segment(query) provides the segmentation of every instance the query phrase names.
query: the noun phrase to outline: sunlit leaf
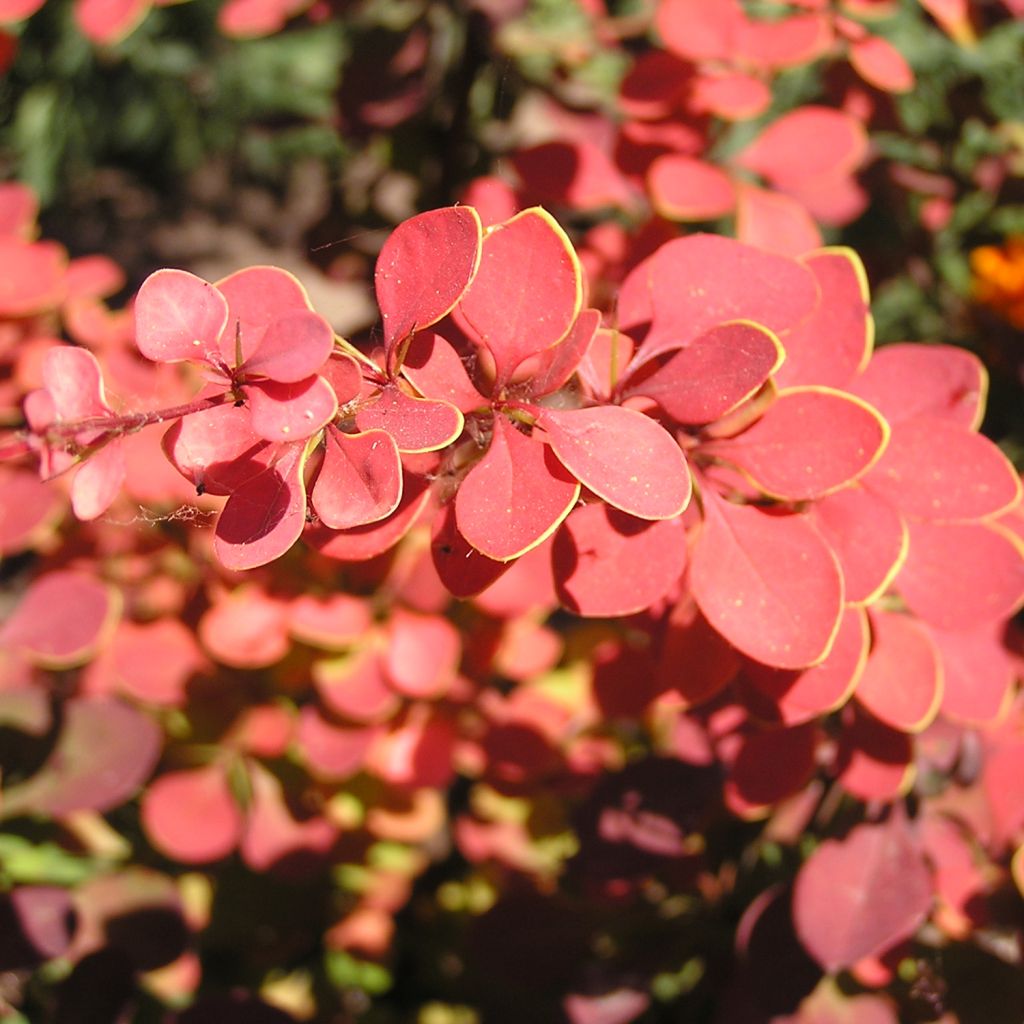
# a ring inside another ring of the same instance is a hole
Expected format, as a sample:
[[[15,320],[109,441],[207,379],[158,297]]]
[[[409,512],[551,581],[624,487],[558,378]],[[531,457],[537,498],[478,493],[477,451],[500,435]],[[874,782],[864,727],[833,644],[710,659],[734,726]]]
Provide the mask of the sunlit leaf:
[[[292,383],[269,380],[248,384],[244,390],[250,411],[252,429],[260,437],[273,442],[296,442],[312,436],[332,420],[337,413],[338,405],[334,392],[323,377],[314,376]]]
[[[656,211],[662,216],[672,220],[689,221],[713,220],[732,211],[736,201],[736,193],[730,175],[715,165],[693,157],[673,153],[658,157],[651,165],[647,174],[647,188]]]
[[[376,400],[366,405],[357,413],[356,424],[361,432],[380,430],[390,433],[401,452],[429,452],[445,447],[457,438],[462,431],[464,419],[460,409],[446,401],[412,397],[396,386],[389,384],[381,389]]]
[[[940,656],[943,680],[941,710],[943,715],[960,722],[993,724],[1005,712],[1015,676],[1014,662],[1004,638],[1004,625],[1000,621],[995,628],[990,625],[968,631],[943,630],[931,627],[927,631]]]
[[[416,614],[399,608],[394,610],[388,623],[388,641],[385,652],[385,668],[390,684],[401,694],[412,699],[435,699],[445,694],[453,683],[462,653],[461,635],[453,624],[441,616]]]
[[[220,357],[220,338],[228,323],[228,302],[216,287],[188,272],[174,269],[162,269],[149,276],[139,289],[134,306],[136,343],[141,353],[149,359],[160,362],[191,360],[213,361]]]
[[[634,410],[615,405],[572,410],[540,409],[537,420],[559,461],[582,483],[612,506],[642,519],[667,519],[679,515],[690,501],[691,479],[684,455],[672,436],[654,420]]]
[[[861,77],[874,86],[887,92],[899,94],[911,91],[915,85],[915,75],[904,57],[897,48],[880,36],[868,35],[865,38],[851,42],[849,46],[849,59],[851,64]]]
[[[803,203],[789,195],[743,182],[736,182],[736,238],[745,244],[772,253],[788,257],[799,257],[822,246],[822,236],[814,218]]]
[[[347,434],[329,427],[325,434],[325,451],[322,465],[311,492],[311,504],[321,521],[331,529],[340,530],[377,522],[391,515],[398,506],[402,495],[402,469],[397,446],[391,435],[383,430],[374,430],[356,434]]]
[[[316,374],[331,355],[334,344],[334,331],[323,317],[309,310],[295,310],[287,312],[269,324],[256,351],[244,362],[242,369],[246,374],[266,377],[283,383],[296,383]]]

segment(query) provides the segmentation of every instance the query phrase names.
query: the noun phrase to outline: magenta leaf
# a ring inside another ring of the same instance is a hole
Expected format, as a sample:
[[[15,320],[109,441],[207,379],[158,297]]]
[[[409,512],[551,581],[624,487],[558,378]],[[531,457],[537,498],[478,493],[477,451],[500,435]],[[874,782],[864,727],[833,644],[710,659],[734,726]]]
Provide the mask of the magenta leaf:
[[[302,533],[306,517],[306,495],[303,471],[307,456],[304,444],[288,445],[272,466],[248,480],[231,494],[218,520],[215,533],[214,548],[218,559],[225,567],[235,570],[248,569],[269,563],[287,552]]]
[[[113,698],[71,699],[65,704],[63,720],[54,748],[40,770],[24,781],[4,789],[0,815],[6,818],[27,814],[60,817],[79,810],[107,811],[124,803],[149,776],[155,765],[161,749],[162,731],[149,716]]]
[[[117,591],[97,578],[70,570],[56,570],[37,577],[30,585],[13,612],[0,629],[0,642],[9,649],[45,667],[56,669],[72,667],[90,659],[119,616],[121,603]]]
[[[330,427],[325,434],[325,449],[323,463],[311,491],[311,503],[322,523],[331,529],[341,530],[376,522],[387,517],[397,508],[402,496],[402,468],[397,446],[390,434],[381,430],[372,430],[364,433],[347,434]]]
[[[577,501],[580,485],[539,438],[527,438],[502,415],[495,415],[492,441],[483,458],[472,468],[460,486],[455,502],[457,529],[471,546],[482,554],[497,561],[508,561],[518,557],[541,542],[555,530]]]
[[[417,398],[409,395],[394,383],[382,388],[376,401],[367,404],[356,414],[356,425],[360,431],[384,430],[391,435],[402,452],[429,452],[445,447],[457,438],[462,431],[464,419],[460,410],[449,402],[430,398]]]
[[[648,376],[626,382],[623,395],[642,395],[654,399],[673,420],[683,424],[706,424],[717,420],[755,393],[782,364],[785,354],[775,335],[759,325],[748,321],[736,321],[715,326],[694,340],[692,344],[676,353],[663,365]]]
[[[312,436],[333,419],[338,410],[337,398],[324,377],[312,376],[291,384],[270,380],[247,384],[245,391],[251,414],[251,425],[257,435],[271,442],[296,442]]]
[[[641,611],[667,595],[678,583],[686,564],[687,548],[683,522],[679,517],[651,522],[637,519],[602,503],[594,503],[574,509],[555,536],[552,557],[559,601],[569,610],[583,616],[619,616]]]
[[[437,322],[454,307],[473,280],[480,262],[483,229],[477,212],[470,206],[457,206],[430,211],[406,220],[391,233],[380,252],[375,269],[375,288],[384,323],[385,346],[390,356],[396,345],[408,336]]]
[[[793,898],[794,923],[801,942],[826,971],[836,972],[868,956],[880,954],[901,940],[910,937],[928,914],[932,899],[932,880],[918,843],[913,838],[903,815],[895,811],[886,823],[857,825],[845,839],[829,839],[822,843],[801,868],[797,876]]]
[[[496,363],[496,387],[503,387],[523,360],[549,348],[565,338],[579,313],[582,301],[582,274],[578,259],[566,234],[548,213],[539,208],[532,208],[489,230],[484,240],[480,267],[458,308]]]
[[[703,491],[705,521],[692,554],[690,584],[695,598],[706,619],[727,639],[752,659],[780,668],[802,668],[819,662],[827,656],[839,627],[843,609],[843,581],[835,557],[804,515],[789,513],[774,514],[753,506],[739,506],[726,503],[706,487]]]
[[[667,519],[679,515],[688,504],[691,493],[691,479],[684,455],[669,433],[652,419],[634,410],[613,405],[586,409],[568,410],[540,409],[537,419],[560,462],[581,482],[610,505],[642,519]]]
[[[142,354],[153,361],[168,362],[187,360],[214,361],[220,357],[220,339],[228,322],[228,303],[216,287],[188,272],[165,268],[149,276],[139,290],[134,307],[137,345]]]
[[[294,310],[285,313],[269,324],[256,350],[244,363],[242,369],[245,374],[263,376],[279,382],[296,383],[316,374],[331,355],[334,344],[334,331],[323,317],[309,310]]]

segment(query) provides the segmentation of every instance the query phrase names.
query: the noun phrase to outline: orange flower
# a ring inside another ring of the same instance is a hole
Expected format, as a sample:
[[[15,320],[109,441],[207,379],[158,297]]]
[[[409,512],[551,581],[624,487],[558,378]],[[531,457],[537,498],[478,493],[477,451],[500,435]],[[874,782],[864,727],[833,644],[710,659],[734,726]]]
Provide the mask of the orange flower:
[[[971,254],[970,261],[974,277],[973,284],[973,294],[976,301],[992,309],[1016,327],[1024,329],[1024,237],[1009,238],[1002,246],[986,246],[975,249]]]

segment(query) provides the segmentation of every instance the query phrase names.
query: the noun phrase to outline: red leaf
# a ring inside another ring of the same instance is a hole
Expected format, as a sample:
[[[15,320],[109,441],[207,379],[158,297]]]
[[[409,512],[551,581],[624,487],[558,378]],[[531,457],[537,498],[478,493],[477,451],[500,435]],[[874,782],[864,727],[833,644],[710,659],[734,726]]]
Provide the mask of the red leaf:
[[[0,492],[5,497],[0,506],[0,555],[11,554],[32,546],[35,539],[40,539],[56,517],[60,502],[58,493],[53,486],[40,480],[34,472],[4,465],[0,467]]]
[[[0,238],[0,266],[4,269],[0,280],[0,315],[7,317],[20,317],[42,312],[56,306],[64,296],[64,275],[68,257],[63,247],[53,242],[27,242],[15,237]]]
[[[72,509],[77,518],[84,521],[94,520],[106,512],[119,493],[126,474],[126,468],[123,449],[119,443],[113,442],[89,458],[76,472],[71,491]]]
[[[909,536],[903,519],[886,500],[854,484],[815,501],[809,510],[810,519],[837,556],[844,576],[846,601],[857,604],[869,604],[882,595],[892,582],[905,560],[909,546]]]
[[[372,430],[365,433],[349,434],[330,428],[326,431],[324,460],[311,492],[311,504],[321,521],[330,529],[340,530],[377,522],[390,516],[397,508],[402,496],[402,468],[397,446],[391,435],[382,430]]]
[[[697,112],[711,114],[727,120],[745,120],[759,116],[767,110],[770,105],[772,96],[770,87],[760,79],[748,74],[732,72],[710,74],[705,71],[694,80],[689,99],[689,106]]]
[[[584,616],[621,616],[641,611],[662,598],[677,584],[685,567],[687,554],[685,530],[681,518],[649,522],[636,519],[598,502],[575,509],[566,520],[554,541],[552,556],[559,601],[569,610]]]
[[[648,120],[669,116],[693,81],[692,65],[661,49],[647,49],[640,53],[621,84],[618,102],[619,108],[627,117]]]
[[[232,794],[224,769],[220,765],[212,764],[200,768],[166,773],[155,779],[145,791],[141,803],[141,823],[150,841],[163,855],[182,863],[199,864],[222,859],[233,851],[241,836],[243,825],[242,816]]]
[[[403,365],[403,373],[413,384],[422,396],[436,400],[442,400],[454,406],[466,415],[486,405],[487,401],[477,390],[471,381],[461,358],[449,342],[440,335],[430,331],[417,332],[409,347]]]
[[[228,322],[228,302],[218,288],[188,272],[172,269],[164,269],[151,274],[143,283],[136,297],[134,308],[136,345],[146,358],[160,362],[191,360],[214,361],[220,358],[220,339]]]
[[[629,206],[634,198],[620,171],[600,146],[584,139],[572,141],[551,141],[516,151],[511,157],[512,166],[523,183],[522,190],[534,199],[549,204],[566,205],[579,212],[598,210],[610,206]]]
[[[215,533],[214,549],[218,559],[225,567],[235,570],[248,569],[267,564],[287,552],[303,532],[306,514],[306,494],[303,473],[306,457],[304,444],[288,446],[272,467],[253,477],[231,494],[218,520]]]
[[[162,443],[165,456],[179,472],[196,486],[213,495],[226,495],[232,493],[253,477],[266,470],[276,451],[276,446],[258,436],[252,429],[250,412],[246,409],[225,404],[179,419],[165,434]]]
[[[234,366],[236,361],[236,344],[240,341],[243,363],[259,349],[269,328],[281,317],[293,312],[305,312],[311,309],[307,293],[296,277],[283,269],[271,266],[253,266],[238,271],[217,282],[217,288],[227,301],[229,308],[228,326],[221,339],[221,356],[228,365]]]
[[[749,733],[743,737],[737,756],[730,768],[723,792],[726,805],[732,812],[743,817],[759,817],[771,806],[803,789],[815,772],[818,731],[816,724],[809,723],[789,728],[771,728]]]
[[[913,618],[905,615],[877,611],[870,613],[872,632],[872,648],[856,692],[857,700],[882,722],[898,730],[913,733],[920,732],[932,721],[939,709],[942,691],[941,669],[938,651],[923,626]]]
[[[843,605],[843,583],[835,558],[805,517],[797,514],[771,514],[753,506],[729,505],[707,489],[703,490],[705,521],[692,555],[690,582],[695,599],[709,622],[733,644],[755,660],[781,668],[800,668],[818,663],[827,656],[839,627]]]
[[[867,153],[867,133],[862,123],[843,111],[825,107],[807,105],[785,114],[767,127],[736,159],[737,165],[761,175],[777,186],[787,186],[809,179],[852,171],[860,165]]]
[[[735,206],[736,196],[732,181],[727,173],[714,165],[702,160],[679,154],[666,154],[653,161],[647,173],[647,189],[656,212],[669,220],[692,221],[712,220],[730,213]]]
[[[507,572],[510,567],[521,562],[503,562],[489,558],[473,548],[458,530],[454,503],[449,503],[439,510],[432,527],[431,554],[434,567],[442,583],[454,597],[465,598],[479,594]]]
[[[35,191],[20,182],[5,182],[0,185],[0,236],[15,236],[27,240],[34,234],[39,204]],[[21,20],[38,10],[41,5],[40,0],[1,0],[0,5],[0,23],[7,23]]]
[[[720,236],[696,234],[668,242],[629,274],[620,292],[619,313],[621,327],[628,330],[651,320],[651,328],[637,355],[644,362],[663,351],[686,346],[710,329],[729,320],[752,320],[775,332],[785,344],[783,332],[811,314],[818,303],[818,286],[811,271],[794,260],[763,251]]]
[[[282,659],[291,647],[288,632],[288,607],[281,599],[268,596],[259,586],[243,585],[234,590],[219,596],[201,618],[198,629],[199,638],[207,651],[219,662],[237,668],[253,669],[269,666]]]
[[[373,621],[371,609],[367,600],[344,593],[337,593],[322,597],[307,593],[297,597],[290,603],[288,620],[290,632],[294,638],[312,646],[329,650],[343,649],[349,647],[369,632]]]
[[[325,319],[311,310],[289,310],[268,325],[257,348],[241,367],[245,374],[267,377],[274,381],[296,383],[316,374],[331,355],[334,345],[334,332]]]
[[[112,45],[127,37],[141,22],[148,12],[151,5],[150,0],[76,0],[74,7],[74,17],[83,35],[93,42],[103,45]]]
[[[810,212],[801,202],[790,196],[741,182],[737,187],[736,236],[741,242],[755,248],[787,257],[799,257],[822,246],[822,236]]]
[[[340,727],[330,723],[311,704],[301,708],[297,730],[296,743],[301,753],[303,762],[314,775],[332,781],[342,781],[356,774],[364,768],[369,751],[379,735],[377,729],[360,727]]]
[[[452,685],[461,657],[461,638],[457,629],[447,619],[437,615],[421,615],[398,608],[394,610],[388,624],[388,642],[385,653],[385,668],[390,684],[401,694],[412,699],[436,699],[444,695]]]
[[[88,661],[118,619],[121,604],[118,592],[98,579],[75,571],[59,570],[46,573],[33,581],[0,631],[0,643],[35,663],[53,669],[70,668]]]
[[[748,662],[743,671],[744,678],[760,693],[773,703],[780,721],[786,725],[795,725],[818,718],[842,706],[853,692],[867,661],[869,638],[867,619],[863,610],[847,606],[828,656],[818,665],[802,670],[779,670],[754,662]]]
[[[532,208],[489,230],[484,240],[480,268],[460,304],[461,313],[494,358],[497,376],[496,387],[503,387],[523,360],[556,344],[566,336],[580,311],[582,300],[582,275],[578,260],[569,240],[559,225],[541,208]]]
[[[869,311],[868,283],[861,259],[851,250],[835,247],[807,254],[801,260],[813,273],[820,289],[820,299],[814,314],[787,333],[785,347],[786,358],[774,379],[780,387],[813,384],[852,390],[888,418],[888,410],[876,404],[858,388],[847,388],[852,378],[865,367],[871,353],[874,331]],[[906,380],[915,378],[903,378],[901,393],[906,397]]]
[[[997,627],[988,626],[966,632],[928,629],[928,634],[939,652],[943,679],[941,711],[943,715],[960,722],[992,725],[1005,714],[1016,674],[1014,662],[1003,638],[1004,628],[1001,622]]]
[[[849,44],[849,61],[860,76],[873,86],[889,93],[907,93],[915,87],[915,76],[902,54],[888,41],[877,36],[869,35],[863,39],[854,41]]]
[[[69,263],[65,277],[65,289],[69,299],[108,297],[121,290],[125,285],[125,275],[120,266],[108,257],[97,254],[74,259]]]
[[[691,481],[685,457],[672,436],[654,420],[634,410],[615,406],[601,406],[592,408],[569,410],[539,409],[536,422],[543,430],[558,460],[581,482],[610,505],[642,519],[667,519],[680,515],[690,501]]]
[[[739,321],[714,327],[672,356],[668,362],[638,382],[628,381],[623,390],[624,395],[642,395],[654,399],[671,418],[680,423],[697,425],[710,423],[722,417],[754,394],[782,364],[785,354],[773,333],[751,322]]]
[[[909,734],[888,727],[866,712],[857,711],[852,702],[846,709],[837,757],[836,777],[843,789],[853,797],[864,802],[875,801],[892,802],[909,790],[914,778],[914,740]]]
[[[1016,611],[1024,600],[1024,545],[1008,531],[995,524],[950,524],[909,522],[910,546],[906,560],[895,580],[895,586],[913,612],[937,628],[959,631],[971,630],[1006,619]]]
[[[384,323],[384,339],[389,355],[398,343],[414,332],[430,326],[446,315],[458,302],[477,273],[481,258],[482,226],[476,210],[467,205],[430,211],[406,220],[391,233],[381,250],[375,269],[375,288]]]
[[[586,354],[600,326],[601,315],[597,310],[587,309],[582,311],[565,339],[535,357],[539,367],[531,373],[529,385],[531,397],[538,398],[553,393],[568,382]]]
[[[778,20],[764,20],[748,18],[744,22],[738,43],[738,49],[746,59],[766,69],[778,69],[797,66],[811,62],[828,50],[832,42],[832,33],[829,19],[820,13],[795,14]]]
[[[376,645],[372,644],[345,657],[314,662],[312,672],[313,680],[320,698],[332,712],[354,722],[369,723],[386,721],[394,715],[401,703],[400,697],[388,683],[383,672],[383,658]]]
[[[720,0],[709,5],[705,0],[664,0],[656,8],[655,23],[659,36],[668,51],[690,60],[697,61],[705,59],[730,59],[735,49],[745,20],[742,10],[736,0]]]
[[[250,411],[252,428],[260,437],[273,442],[296,442],[312,436],[330,422],[338,412],[338,404],[334,392],[323,377],[313,376],[294,383],[287,383],[270,380],[245,385],[245,394]]]
[[[457,529],[474,549],[495,560],[508,561],[521,555],[551,534],[577,501],[580,485],[560,464],[549,447],[536,438],[526,438],[503,415],[495,415],[491,443],[485,455],[470,471],[460,486],[455,502]]]
[[[884,497],[908,517],[939,522],[971,521],[996,515],[1012,506],[1021,496],[1021,484],[1013,466],[996,445],[985,437],[947,420],[929,416],[920,416],[893,424],[889,445],[863,482],[868,489]]]
[[[343,531],[334,531],[322,526],[313,527],[308,532],[308,541],[327,557],[344,561],[363,561],[374,558],[390,549],[411,529],[429,502],[430,492],[424,478],[404,473],[403,478],[402,498],[393,514],[382,521]]]
[[[696,606],[691,594],[686,591],[669,613],[657,666],[657,679],[659,687],[673,692],[686,708],[698,705],[711,699],[733,681],[739,671],[741,660],[738,653],[707,621]]]
[[[867,956],[881,953],[899,941],[911,936],[927,915],[931,905],[932,891],[930,874],[917,844],[912,838],[903,816],[894,813],[886,823],[857,825],[844,840],[826,839],[803,865],[796,878],[793,897],[794,922],[799,939],[815,959],[829,972],[835,972]]]
[[[161,730],[149,716],[113,699],[71,699],[65,704],[62,725],[53,749],[40,769],[26,780],[4,788],[0,816],[7,818],[27,814],[57,818],[82,810],[105,812],[123,804],[149,776],[159,756],[162,737]]]
[[[392,435],[401,452],[429,452],[445,447],[457,438],[463,429],[464,419],[460,410],[449,402],[430,398],[416,398],[407,394],[396,385],[390,384],[381,389],[378,399],[362,408],[356,415],[356,423],[359,431],[383,430]]]
[[[988,375],[981,361],[972,353],[954,346],[906,343],[887,345],[877,350],[861,374],[847,388],[878,409],[891,424],[922,416],[941,418],[970,430],[977,430],[983,417],[988,388]]]

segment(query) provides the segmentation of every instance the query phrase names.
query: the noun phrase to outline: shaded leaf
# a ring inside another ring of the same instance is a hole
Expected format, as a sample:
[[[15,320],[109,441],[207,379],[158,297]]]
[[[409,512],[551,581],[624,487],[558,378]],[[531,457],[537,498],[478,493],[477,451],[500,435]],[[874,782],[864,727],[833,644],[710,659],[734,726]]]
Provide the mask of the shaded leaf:
[[[772,805],[802,790],[815,772],[818,731],[816,723],[807,723],[787,728],[769,728],[751,732],[744,735],[735,759],[730,767],[723,794],[727,807],[734,813],[743,817],[757,817]]]
[[[364,433],[348,434],[329,427],[325,434],[325,451],[322,465],[311,490],[311,504],[321,521],[330,529],[340,530],[377,522],[390,516],[398,506],[402,495],[402,468],[397,445],[390,434],[382,430],[371,430]]]
[[[412,397],[393,383],[381,388],[378,398],[360,409],[356,416],[357,427],[362,432],[382,430],[390,434],[401,452],[429,452],[445,447],[457,438],[463,429],[464,419],[460,409],[446,401]]]
[[[745,183],[737,182],[736,237],[745,244],[772,253],[788,257],[799,257],[822,246],[822,237],[813,217],[804,204],[789,195]]]
[[[964,632],[928,628],[928,635],[939,652],[943,682],[941,709],[943,715],[961,722],[994,724],[1005,713],[1015,677],[1014,662],[1004,640],[1004,626],[1001,621],[994,629],[991,625]]]
[[[835,768],[837,780],[844,790],[856,799],[866,802],[873,801],[891,802],[909,791],[914,778],[914,741],[911,735],[887,726],[865,711],[857,709],[852,701],[845,709]]]
[[[471,381],[461,358],[449,342],[439,334],[431,331],[421,331],[416,334],[408,348],[403,366],[403,373],[424,397],[448,402],[466,415],[484,406],[487,400],[479,393]]]
[[[431,548],[432,562],[440,580],[454,597],[465,598],[479,594],[501,577],[513,566],[522,561],[504,562],[489,558],[472,547],[459,531],[457,523],[454,503],[449,503],[439,510],[432,527]]]
[[[413,699],[435,699],[444,695],[453,684],[462,653],[461,636],[455,626],[442,616],[418,614],[396,607],[388,622],[388,641],[385,652],[385,666],[388,680],[400,694]]]

